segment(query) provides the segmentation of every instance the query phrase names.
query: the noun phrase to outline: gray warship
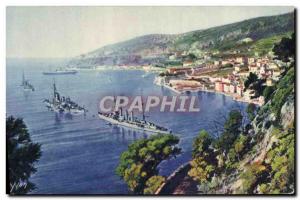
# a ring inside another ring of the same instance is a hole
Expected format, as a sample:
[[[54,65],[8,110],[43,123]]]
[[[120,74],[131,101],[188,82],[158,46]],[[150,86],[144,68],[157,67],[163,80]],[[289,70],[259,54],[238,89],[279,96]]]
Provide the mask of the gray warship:
[[[98,114],[99,118],[104,120],[110,123],[111,124],[113,124],[133,129],[139,130],[144,132],[157,133],[166,134],[170,134],[173,132],[172,131],[164,127],[157,125],[156,124],[152,122],[146,121],[145,116],[144,110],[143,108],[142,119],[140,119],[134,116],[133,111],[130,112],[130,115],[127,109],[123,115],[123,109],[121,108],[120,107],[119,111],[115,111],[110,113],[106,113],[98,112]]]
[[[60,94],[57,90],[55,83],[53,83],[53,96],[52,100],[46,99],[43,101],[48,109],[49,110],[60,113],[75,115],[77,115],[86,114],[87,110],[83,107],[80,106],[76,103],[71,100],[70,97],[65,97],[60,95]]]
[[[21,86],[23,87],[24,91],[34,91],[35,90],[32,84],[30,84],[29,80],[26,80],[25,77],[24,70],[23,72],[22,78],[22,82]]]

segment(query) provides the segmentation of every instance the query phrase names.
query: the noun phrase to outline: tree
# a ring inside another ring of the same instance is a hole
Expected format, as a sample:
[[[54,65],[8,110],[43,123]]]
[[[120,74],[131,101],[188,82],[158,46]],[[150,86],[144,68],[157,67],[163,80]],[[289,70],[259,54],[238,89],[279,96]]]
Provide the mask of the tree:
[[[220,138],[216,141],[216,143],[217,147],[224,151],[228,152],[234,142],[239,134],[240,134],[241,130],[243,116],[242,115],[239,110],[232,110],[231,112],[230,110],[229,116],[227,120],[224,125],[224,131]]]
[[[195,54],[190,53],[183,59],[187,61],[192,61],[198,58],[194,55]]]
[[[209,151],[209,147],[211,144],[213,140],[209,133],[204,130],[201,130],[198,136],[194,139],[193,144],[193,157],[195,157],[200,154],[201,155],[205,154],[204,153]]]
[[[293,33],[290,39],[286,37],[282,38],[280,42],[279,43],[274,45],[273,50],[274,54],[276,55],[276,59],[283,60],[281,61],[287,62],[291,59],[289,59],[290,57],[294,58],[295,56],[295,33]]]
[[[144,194],[154,194],[161,185],[165,182],[165,178],[161,176],[153,176],[147,180],[146,184],[146,188],[144,190]]]
[[[256,108],[255,104],[251,103],[249,104],[248,105],[246,111],[248,115],[248,118],[252,121],[254,119],[256,112]]]
[[[210,181],[217,166],[217,161],[215,153],[211,146],[212,146],[213,139],[209,134],[209,133],[204,130],[201,130],[199,134],[194,140],[193,145],[193,159],[191,162],[191,168],[189,172],[188,173],[193,179],[200,182],[200,183],[204,183]]]
[[[234,149],[236,153],[238,160],[240,160],[240,159],[243,154],[243,153],[247,147],[248,139],[249,138],[245,135],[241,134],[239,136],[234,143]]]
[[[29,134],[25,124],[24,124],[23,120],[19,118],[15,119],[15,118],[11,116],[6,119],[6,135],[7,153],[8,169],[9,189],[8,194],[25,194],[35,189],[35,184],[29,181],[30,176],[38,170],[34,167],[34,163],[38,161],[41,155],[41,145],[37,143],[32,142]]]
[[[258,79],[257,75],[251,72],[250,72],[249,76],[247,78],[244,82],[245,89],[247,89],[250,85],[258,80]]]
[[[268,86],[264,89],[263,94],[264,97],[266,102],[268,101],[275,90],[275,87],[273,86]]]
[[[213,165],[207,162],[203,157],[199,156],[191,161],[191,168],[189,172],[188,173],[193,179],[200,182],[201,183],[205,183],[209,181],[212,177],[215,170],[215,165]]]
[[[262,180],[266,179],[266,167],[262,164],[258,162],[256,162],[247,166],[245,171],[241,174],[242,185],[240,193],[247,194],[252,194],[256,185],[258,180]]]
[[[138,140],[133,143],[129,145],[128,150],[122,153],[119,164],[116,170],[117,174],[126,182],[128,186],[131,191],[137,194],[142,194],[147,186],[148,188],[150,183],[146,184],[149,179],[153,176],[158,176],[158,171],[157,166],[164,160],[169,159],[176,156],[176,155],[180,154],[181,150],[180,148],[176,146],[180,140],[176,136],[169,134],[159,134],[146,139]],[[153,184],[153,180],[151,180],[151,184]],[[146,191],[149,192],[149,190]]]
[[[255,97],[259,97],[259,96],[263,95],[263,92],[265,88],[264,83],[265,85],[265,80],[261,79],[259,79],[253,83],[249,86],[249,88],[254,90],[255,92]]]

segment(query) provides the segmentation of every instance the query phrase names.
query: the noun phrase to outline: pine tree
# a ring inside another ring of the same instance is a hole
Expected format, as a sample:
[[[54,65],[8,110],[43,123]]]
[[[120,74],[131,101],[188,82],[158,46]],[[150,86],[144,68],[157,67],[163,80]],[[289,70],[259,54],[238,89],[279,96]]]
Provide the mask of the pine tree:
[[[35,189],[35,184],[29,181],[30,176],[37,171],[33,164],[38,161],[41,155],[41,145],[37,143],[33,143],[28,132],[27,128],[22,119],[18,118],[16,119],[11,116],[6,119],[6,142],[7,148],[8,178],[9,186],[7,189],[7,193],[14,195],[25,194]]]

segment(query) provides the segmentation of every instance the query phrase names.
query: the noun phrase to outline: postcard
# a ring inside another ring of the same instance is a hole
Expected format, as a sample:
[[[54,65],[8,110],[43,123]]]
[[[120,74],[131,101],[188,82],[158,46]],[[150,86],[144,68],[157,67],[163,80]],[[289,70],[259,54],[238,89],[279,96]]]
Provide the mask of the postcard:
[[[295,82],[295,44],[295,8],[290,6],[217,6],[163,7],[63,6],[9,6],[6,10],[6,136],[7,181],[6,194],[11,195],[119,195],[159,196],[244,195],[296,195],[295,147],[296,143]]]

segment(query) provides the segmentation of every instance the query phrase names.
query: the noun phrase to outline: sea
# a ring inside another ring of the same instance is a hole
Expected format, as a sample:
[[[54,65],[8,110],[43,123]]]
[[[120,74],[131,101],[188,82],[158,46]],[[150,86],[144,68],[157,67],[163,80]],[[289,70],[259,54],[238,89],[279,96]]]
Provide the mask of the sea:
[[[29,178],[37,187],[31,194],[109,194],[120,195],[129,193],[127,186],[115,173],[121,153],[125,151],[131,143],[139,139],[149,137],[151,133],[137,131],[112,125],[98,118],[99,104],[102,97],[106,95],[113,95],[132,96],[141,95],[141,90],[143,96],[176,96],[177,94],[165,88],[152,84],[156,74],[137,70],[82,70],[74,75],[43,75],[43,71],[59,68],[65,64],[62,60],[40,59],[7,59],[6,72],[6,116],[11,115],[22,118],[26,124],[32,140],[41,144],[42,156],[35,165],[38,171]],[[180,139],[179,145],[182,149],[182,154],[169,160],[162,162],[159,166],[159,173],[167,177],[177,168],[190,160],[193,140],[203,128],[215,137],[221,134],[223,125],[230,110],[237,109],[245,114],[246,103],[234,101],[231,97],[209,92],[197,92],[184,95],[195,95],[199,103],[200,112],[188,113],[165,112],[153,111],[147,114],[147,120],[172,130]],[[74,101],[88,110],[87,115],[74,116],[56,113],[48,110],[43,102],[44,99],[53,98],[53,82],[61,95],[70,97]],[[23,70],[26,78],[35,87],[35,91],[24,91],[21,85]]]

